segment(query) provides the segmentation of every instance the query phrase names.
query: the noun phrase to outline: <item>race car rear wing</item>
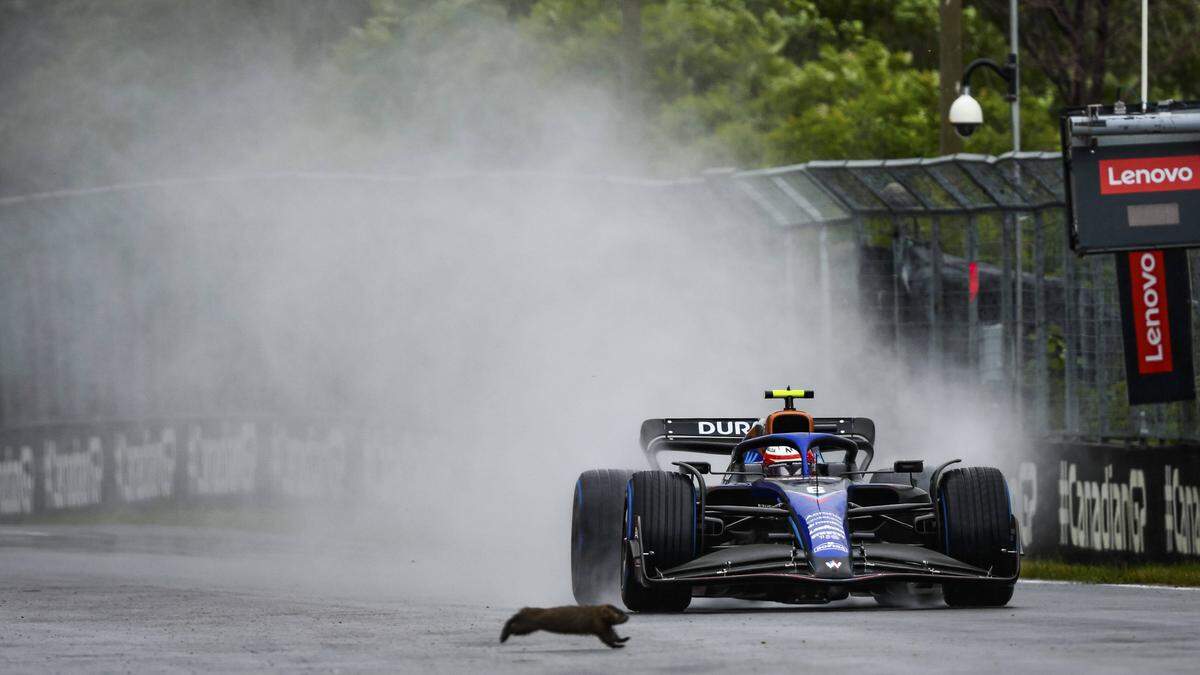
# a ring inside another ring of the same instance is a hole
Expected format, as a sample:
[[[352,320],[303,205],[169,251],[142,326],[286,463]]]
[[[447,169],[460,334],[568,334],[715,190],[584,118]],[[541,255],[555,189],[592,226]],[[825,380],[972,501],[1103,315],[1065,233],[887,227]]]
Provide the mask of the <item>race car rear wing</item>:
[[[742,440],[756,419],[751,418],[669,418],[645,420],[642,424],[640,437],[642,449],[648,453],[666,451],[678,451],[717,454],[728,454],[735,445]]]
[[[736,445],[742,441],[756,418],[667,418],[645,420],[641,427],[640,440],[642,448],[653,466],[657,466],[656,456],[658,452],[672,451],[714,454],[729,454]],[[864,439],[873,447],[875,438],[875,426],[873,421],[867,418],[841,417],[814,418],[814,431],[844,436],[857,436]]]

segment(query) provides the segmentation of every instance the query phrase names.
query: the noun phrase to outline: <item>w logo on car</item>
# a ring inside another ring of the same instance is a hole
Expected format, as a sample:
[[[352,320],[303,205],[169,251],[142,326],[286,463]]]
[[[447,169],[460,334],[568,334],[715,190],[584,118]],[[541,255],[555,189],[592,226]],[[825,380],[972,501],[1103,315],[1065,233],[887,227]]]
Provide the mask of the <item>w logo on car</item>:
[[[839,569],[842,565],[841,561],[832,560],[830,561],[826,561],[825,564],[828,568],[833,569]]]

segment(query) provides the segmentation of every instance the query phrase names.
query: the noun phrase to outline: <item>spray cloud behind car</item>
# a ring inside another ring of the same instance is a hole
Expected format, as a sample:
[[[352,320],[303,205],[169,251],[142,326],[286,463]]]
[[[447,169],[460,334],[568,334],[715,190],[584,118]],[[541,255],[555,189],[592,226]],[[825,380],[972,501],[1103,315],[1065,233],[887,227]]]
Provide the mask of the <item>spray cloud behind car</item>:
[[[133,269],[75,261],[58,272],[116,304],[131,303],[149,323],[169,307],[181,317],[173,339],[150,343],[145,373],[162,397],[134,396],[106,368],[98,345],[139,341],[140,324],[97,318],[75,358],[87,384],[101,391],[101,410],[173,415],[233,414],[229,401],[260,387],[270,408],[251,412],[286,416],[351,415],[380,421],[393,456],[384,486],[369,502],[321,505],[313,541],[361,537],[388,552],[358,583],[387,592],[545,602],[567,599],[567,537],[571,482],[582,468],[641,464],[635,436],[641,419],[661,416],[762,414],[743,407],[763,386],[804,385],[820,391],[813,412],[870,416],[879,424],[880,461],[916,456],[986,460],[997,415],[973,387],[898,357],[870,332],[875,319],[844,303],[818,322],[815,235],[784,236],[730,207],[713,182],[670,187],[646,179],[661,163],[645,154],[637,127],[606,88],[545,77],[537,46],[489,11],[425,14],[411,21],[443,21],[438,40],[419,40],[399,26],[371,26],[316,53],[298,52],[298,41],[258,29],[240,10],[200,3],[179,6],[153,31],[127,16],[82,43],[74,28],[30,26],[5,42],[15,54],[36,53],[40,29],[83,45],[71,58],[17,60],[2,79],[11,126],[4,133],[4,177],[27,192],[171,178],[209,180],[114,192],[149,223],[110,244],[159,263]],[[361,567],[332,545],[305,558],[310,581],[323,584]],[[780,251],[789,245],[799,252],[789,272]],[[204,410],[192,409],[191,390],[205,391]],[[55,218],[61,202],[46,202],[45,217]],[[93,311],[95,300],[77,299],[79,312]],[[95,196],[67,197],[84,210]],[[64,225],[64,251],[76,236]],[[127,292],[134,275],[144,293]]]

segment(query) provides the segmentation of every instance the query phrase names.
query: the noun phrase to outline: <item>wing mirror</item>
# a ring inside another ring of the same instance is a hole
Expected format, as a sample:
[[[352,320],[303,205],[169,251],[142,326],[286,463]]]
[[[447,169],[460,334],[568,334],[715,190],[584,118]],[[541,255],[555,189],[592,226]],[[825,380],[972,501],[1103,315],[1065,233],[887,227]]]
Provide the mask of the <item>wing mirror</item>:
[[[897,473],[921,473],[923,470],[923,460],[899,460],[894,463],[893,470]]]
[[[707,474],[711,473],[711,464],[708,462],[688,462],[691,466],[697,470],[700,474]]]

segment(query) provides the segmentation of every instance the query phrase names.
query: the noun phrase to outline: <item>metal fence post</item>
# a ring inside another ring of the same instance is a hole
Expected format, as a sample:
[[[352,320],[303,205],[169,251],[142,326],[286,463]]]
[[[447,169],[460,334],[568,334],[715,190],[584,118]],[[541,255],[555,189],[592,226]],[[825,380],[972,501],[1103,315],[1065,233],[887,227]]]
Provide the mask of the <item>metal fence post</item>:
[[[43,421],[49,418],[48,365],[51,360],[48,356],[50,340],[46,333],[45,302],[45,272],[46,266],[42,250],[45,245],[36,228],[31,228],[28,258],[23,261],[25,270],[26,312],[23,316],[30,317],[29,346],[30,370],[31,376],[27,390],[30,403],[26,408],[26,421]]]
[[[892,233],[892,244],[893,262],[891,279],[892,295],[892,314],[894,338],[895,342],[894,349],[897,356],[903,359],[903,335],[901,322],[900,275],[903,262],[903,237],[902,226],[900,218],[895,215],[891,216],[893,226]]]
[[[1024,257],[1022,247],[1023,238],[1022,233],[1023,228],[1022,219],[1020,213],[1015,213],[1013,217],[1014,227],[1014,269],[1015,273],[1014,294],[1014,327],[1013,346],[1014,376],[1015,406],[1018,421],[1024,423],[1025,416],[1024,381],[1025,364],[1024,360],[1023,285],[1023,261]]]
[[[833,302],[832,298],[833,290],[830,277],[829,244],[828,226],[825,222],[821,222],[818,229],[819,252],[819,268],[818,273],[821,292],[821,305],[823,332],[828,344],[832,344],[833,326]]]
[[[1094,328],[1093,357],[1092,361],[1097,399],[1096,407],[1098,416],[1097,427],[1101,436],[1107,436],[1109,431],[1108,418],[1107,373],[1103,363],[1104,343],[1104,296],[1102,292],[1103,282],[1103,273],[1102,266],[1096,260],[1091,263],[1091,291],[1090,295],[1093,312]]]
[[[931,218],[931,226],[929,247],[931,260],[931,277],[929,287],[929,300],[927,310],[929,325],[929,360],[936,367],[940,366],[942,361],[942,345],[940,323],[941,300],[942,290],[942,254],[940,244],[940,217],[934,214]]]
[[[1077,311],[1078,299],[1076,295],[1076,261],[1070,249],[1069,237],[1064,229],[1061,241],[1062,247],[1064,286],[1064,312],[1063,321],[1064,343],[1064,427],[1067,434],[1077,434],[1079,429],[1076,372],[1076,364],[1078,357],[1078,347],[1076,343],[1079,331],[1079,325]]]
[[[1197,258],[1200,253],[1194,249],[1188,253],[1191,298],[1193,299],[1191,316],[1193,336],[1195,336],[1199,325],[1197,319],[1200,315],[1200,302],[1196,301],[1198,288],[1200,288],[1200,265]],[[1184,436],[1194,438],[1200,436],[1200,415],[1197,406],[1200,400],[1194,400],[1183,403],[1183,412]],[[1200,363],[1200,350],[1195,349],[1200,343],[1193,337],[1193,363]]]
[[[799,317],[803,315],[799,302],[801,282],[799,277],[800,261],[799,263],[801,245],[799,229],[794,227],[784,228],[780,236],[782,238],[785,276],[785,301],[790,310],[790,330],[797,330],[799,323]]]
[[[978,348],[979,318],[978,295],[971,292],[970,283],[970,271],[973,265],[977,270],[978,246],[978,237],[976,217],[972,215],[968,217],[967,246],[966,257],[968,265],[967,271],[968,305],[968,343],[967,347],[968,363],[972,370],[976,375],[978,370]]]
[[[1011,402],[1014,392],[1014,370],[1021,365],[1014,362],[1015,351],[1012,346],[1015,333],[1013,315],[1013,229],[1016,219],[1014,213],[1006,213],[1002,219],[1001,232],[1001,271],[1000,316],[1002,334],[1001,361],[1005,366],[1004,381],[1003,383]]]
[[[1044,221],[1042,212],[1036,210],[1033,214],[1034,224],[1034,300],[1035,356],[1035,427],[1040,432],[1046,431],[1048,426],[1048,391],[1049,387],[1047,361],[1047,333],[1045,303],[1045,253],[1043,249],[1044,237],[1043,231]]]

